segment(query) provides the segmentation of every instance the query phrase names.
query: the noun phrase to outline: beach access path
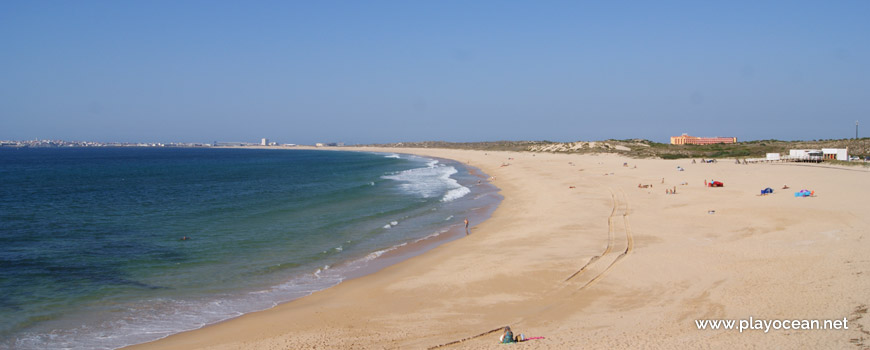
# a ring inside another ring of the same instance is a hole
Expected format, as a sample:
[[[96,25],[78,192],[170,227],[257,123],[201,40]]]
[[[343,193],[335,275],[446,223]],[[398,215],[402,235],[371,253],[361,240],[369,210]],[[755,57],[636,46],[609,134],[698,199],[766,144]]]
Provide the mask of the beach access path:
[[[870,300],[870,261],[869,172],[810,167],[787,167],[764,164],[740,165],[727,161],[710,164],[692,164],[690,160],[637,160],[610,154],[582,155],[429,149],[357,148],[352,150],[410,153],[451,159],[482,169],[505,198],[490,219],[474,227],[470,236],[441,245],[422,255],[303,298],[266,310],[131,348],[136,349],[412,349],[504,349],[497,343],[500,332],[486,333],[509,324],[515,333],[545,338],[512,345],[517,348],[554,349],[589,348],[625,349],[646,348],[865,348],[870,345],[870,322],[865,317]],[[849,330],[698,330],[696,319],[749,319],[848,319]],[[815,197],[795,198],[793,192],[805,188],[815,191]],[[721,188],[703,187],[710,179],[724,182]],[[759,196],[760,189],[774,187],[774,195]],[[676,187],[675,195],[665,192]]]

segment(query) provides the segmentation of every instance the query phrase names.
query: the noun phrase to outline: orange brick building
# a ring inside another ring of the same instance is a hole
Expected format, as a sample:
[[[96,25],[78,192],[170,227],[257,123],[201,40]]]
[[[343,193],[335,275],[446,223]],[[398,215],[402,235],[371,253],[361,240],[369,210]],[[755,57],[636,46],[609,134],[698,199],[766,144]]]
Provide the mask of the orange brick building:
[[[702,145],[723,143],[727,144],[736,143],[737,141],[736,137],[698,137],[690,136],[686,134],[682,134],[681,136],[672,136],[670,143],[674,145],[682,145],[689,144]]]

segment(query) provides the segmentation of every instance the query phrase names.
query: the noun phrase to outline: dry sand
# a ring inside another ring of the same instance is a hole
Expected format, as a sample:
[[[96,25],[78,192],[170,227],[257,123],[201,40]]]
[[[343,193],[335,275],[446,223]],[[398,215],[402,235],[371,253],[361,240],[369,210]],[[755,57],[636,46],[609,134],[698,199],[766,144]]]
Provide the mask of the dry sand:
[[[516,333],[546,337],[510,346],[534,349],[621,348],[769,348],[858,349],[870,346],[870,321],[864,317],[870,301],[870,246],[868,208],[870,171],[772,164],[738,165],[726,160],[713,164],[692,164],[690,160],[635,160],[612,155],[577,155],[424,149],[387,149],[391,151],[449,158],[478,167],[491,176],[505,198],[490,220],[475,227],[470,237],[444,244],[424,254],[371,274],[277,307],[132,348],[137,349],[373,349],[394,348],[423,349],[471,337],[509,324]],[[848,319],[849,330],[746,330],[698,330],[695,319],[749,319]],[[443,348],[504,349],[496,332]],[[795,198],[792,192],[804,188],[815,190],[816,198]],[[705,188],[703,182],[713,179],[726,183],[724,188]],[[760,189],[774,187],[774,195],[758,196]],[[677,194],[665,194],[665,189],[677,186]],[[654,185],[650,188],[638,189],[638,183]]]

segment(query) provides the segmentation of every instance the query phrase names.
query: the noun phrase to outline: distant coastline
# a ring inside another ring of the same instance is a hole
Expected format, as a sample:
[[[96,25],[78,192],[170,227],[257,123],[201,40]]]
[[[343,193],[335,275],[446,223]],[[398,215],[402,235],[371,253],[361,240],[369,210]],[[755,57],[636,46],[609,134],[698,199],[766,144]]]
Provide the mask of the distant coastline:
[[[47,140],[0,140],[0,148],[88,147],[153,147],[176,148],[235,148],[258,149],[347,149],[351,147],[373,147],[386,148],[429,149],[433,148],[466,150],[532,152],[568,154],[616,154],[632,158],[651,158],[674,159],[694,158],[717,159],[740,159],[763,158],[770,153],[788,154],[791,149],[804,150],[830,148],[847,149],[849,155],[865,161],[870,160],[870,138],[853,138],[798,141],[764,140],[743,141],[729,144],[676,145],[643,139],[627,139],[617,140],[560,142],[548,141],[507,141],[461,142],[428,141],[357,145],[346,144],[341,142],[327,142],[311,144],[280,143],[264,138],[259,142],[171,142],[167,143],[151,142],[110,142]]]

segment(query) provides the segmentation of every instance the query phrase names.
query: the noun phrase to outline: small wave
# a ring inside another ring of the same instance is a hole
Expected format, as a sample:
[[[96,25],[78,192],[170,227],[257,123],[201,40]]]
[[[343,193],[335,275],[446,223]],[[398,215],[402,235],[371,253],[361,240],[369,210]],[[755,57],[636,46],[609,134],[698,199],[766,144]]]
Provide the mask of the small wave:
[[[451,219],[455,216],[451,215],[449,216],[444,220],[447,221],[451,220]]]
[[[331,268],[331,266],[327,264],[327,265],[322,266],[321,268],[317,268],[314,273],[314,276],[319,279],[320,278],[324,276],[320,275],[325,272]]]
[[[369,254],[360,260],[359,262],[368,262],[372,260],[376,259],[386,253],[407,245],[407,243],[403,243],[401,244],[395,245],[391,247],[373,252]]]
[[[343,251],[343,246],[340,246],[335,248],[334,247],[335,251],[339,252]]]
[[[386,158],[391,158],[400,159],[401,157],[397,154],[392,154],[384,156]]]
[[[448,202],[462,197],[470,193],[471,192],[469,188],[462,186],[462,187],[454,189],[451,190],[447,192],[441,200],[443,202]]]
[[[414,241],[414,243],[418,243],[438,236],[449,231],[449,228],[445,228],[437,232],[435,232],[424,237],[418,239]]]
[[[394,226],[398,225],[398,221],[392,221],[391,220],[390,225]]]
[[[390,229],[392,226],[388,224],[382,227],[385,229]]]

